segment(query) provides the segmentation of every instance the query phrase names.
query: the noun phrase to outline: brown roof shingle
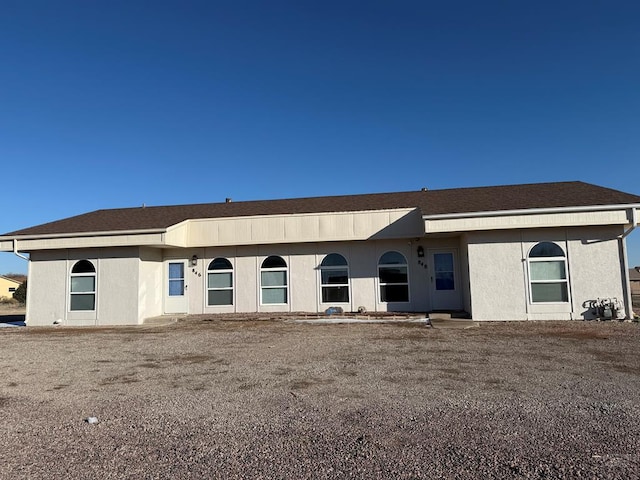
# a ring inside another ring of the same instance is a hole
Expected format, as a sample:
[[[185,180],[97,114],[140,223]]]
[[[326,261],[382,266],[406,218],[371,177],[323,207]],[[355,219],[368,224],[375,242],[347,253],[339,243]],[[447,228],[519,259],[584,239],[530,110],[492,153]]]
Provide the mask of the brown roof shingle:
[[[133,230],[163,229],[189,219],[330,212],[342,212],[405,208],[419,208],[423,215],[431,215],[548,208],[633,204],[640,204],[640,196],[581,182],[547,183],[386,193],[236,202],[111,209],[100,210],[4,234],[3,236],[46,235]]]

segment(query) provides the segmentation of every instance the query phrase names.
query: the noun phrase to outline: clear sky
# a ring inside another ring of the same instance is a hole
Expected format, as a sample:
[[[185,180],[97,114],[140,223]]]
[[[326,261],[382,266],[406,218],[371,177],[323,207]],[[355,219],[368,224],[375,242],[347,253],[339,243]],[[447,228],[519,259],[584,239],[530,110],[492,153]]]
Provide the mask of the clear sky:
[[[207,202],[364,193],[554,181],[580,180],[640,195],[640,1],[401,0],[279,1],[0,0],[0,156],[5,196],[0,233],[103,208]],[[7,252],[0,254],[0,273],[26,272],[26,262]],[[640,265],[640,228],[629,236],[630,265]]]

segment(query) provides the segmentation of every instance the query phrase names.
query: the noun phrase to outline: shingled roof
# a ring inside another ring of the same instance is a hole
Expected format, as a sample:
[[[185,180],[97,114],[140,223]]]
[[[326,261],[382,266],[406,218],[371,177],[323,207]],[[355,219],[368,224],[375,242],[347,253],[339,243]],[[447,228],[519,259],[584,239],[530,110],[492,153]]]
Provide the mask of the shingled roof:
[[[149,230],[163,229],[189,219],[193,219],[334,212],[347,212],[410,208],[418,208],[425,215],[457,214],[550,208],[582,207],[612,205],[640,204],[640,196],[581,182],[546,183],[388,193],[233,202],[111,209],[100,210],[4,234],[9,237],[32,235],[48,235],[118,231]]]

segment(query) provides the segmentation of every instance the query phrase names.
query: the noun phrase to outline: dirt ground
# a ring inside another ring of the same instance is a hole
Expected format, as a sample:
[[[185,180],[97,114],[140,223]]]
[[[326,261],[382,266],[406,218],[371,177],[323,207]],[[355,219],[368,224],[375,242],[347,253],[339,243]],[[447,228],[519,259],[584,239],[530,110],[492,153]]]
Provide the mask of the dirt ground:
[[[167,325],[113,328],[0,328],[0,415],[0,478],[9,478],[377,478],[640,478],[640,325],[633,323],[605,322],[517,322],[456,325],[469,328],[427,327],[421,324],[364,324],[316,325],[274,321],[222,321],[191,318]],[[89,417],[97,418],[98,424],[87,423]]]

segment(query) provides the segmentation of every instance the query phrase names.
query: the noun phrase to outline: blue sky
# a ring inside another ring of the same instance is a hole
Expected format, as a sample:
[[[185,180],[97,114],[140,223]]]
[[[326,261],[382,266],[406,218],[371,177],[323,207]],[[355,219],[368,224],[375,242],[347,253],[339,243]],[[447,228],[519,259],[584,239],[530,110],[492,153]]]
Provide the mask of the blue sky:
[[[1,233],[103,208],[224,201],[226,197],[245,200],[571,180],[581,180],[640,195],[640,1],[403,1],[271,1],[76,1],[0,0],[0,143],[5,201],[0,228]],[[9,253],[1,253],[0,273],[26,271],[26,263]],[[640,266],[640,232],[629,235],[630,264]]]

